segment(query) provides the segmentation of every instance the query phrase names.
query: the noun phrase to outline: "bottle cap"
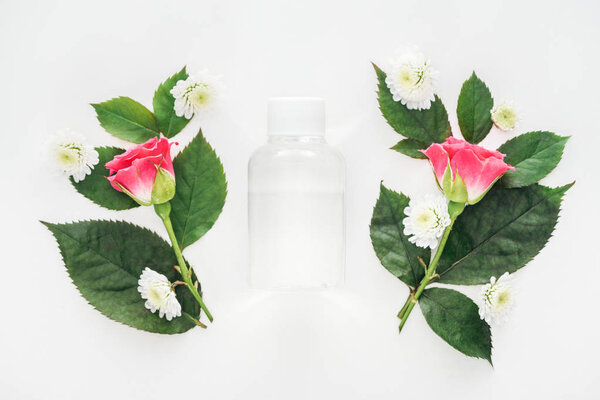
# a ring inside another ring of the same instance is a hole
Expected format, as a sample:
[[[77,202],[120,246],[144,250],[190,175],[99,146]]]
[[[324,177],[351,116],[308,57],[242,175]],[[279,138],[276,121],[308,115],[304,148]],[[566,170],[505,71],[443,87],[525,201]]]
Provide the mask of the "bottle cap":
[[[325,103],[322,98],[310,97],[275,97],[268,100],[268,135],[301,136],[325,136]]]

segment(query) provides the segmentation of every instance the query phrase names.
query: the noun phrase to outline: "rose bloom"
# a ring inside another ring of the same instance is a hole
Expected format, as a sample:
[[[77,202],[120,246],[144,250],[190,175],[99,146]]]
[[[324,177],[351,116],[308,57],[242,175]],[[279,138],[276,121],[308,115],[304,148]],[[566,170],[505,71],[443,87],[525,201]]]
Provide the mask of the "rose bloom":
[[[448,137],[444,143],[434,143],[425,150],[420,151],[428,157],[433,170],[439,187],[449,200],[460,203],[475,204],[482,198],[496,181],[508,170],[514,170],[514,168],[503,161],[505,155],[497,151],[488,150],[482,147],[454,137]]]
[[[117,156],[105,165],[109,170],[108,180],[115,189],[125,193],[141,205],[161,204],[172,199],[175,193],[175,176],[170,151],[171,144],[167,139],[155,137]]]

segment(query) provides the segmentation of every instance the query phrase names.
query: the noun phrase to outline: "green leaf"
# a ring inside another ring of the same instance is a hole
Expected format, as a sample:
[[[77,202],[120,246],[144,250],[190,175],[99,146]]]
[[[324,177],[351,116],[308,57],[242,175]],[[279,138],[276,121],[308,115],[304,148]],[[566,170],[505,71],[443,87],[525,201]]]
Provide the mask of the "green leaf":
[[[106,178],[109,176],[109,170],[105,168],[105,164],[110,161],[117,155],[125,151],[125,150],[114,147],[97,147],[96,150],[99,155],[99,162],[92,171],[83,181],[75,182],[71,176],[70,181],[77,191],[95,203],[103,207],[114,210],[123,210],[140,206],[127,195],[114,189]]]
[[[437,267],[437,271],[440,275],[440,282],[456,284],[483,284],[488,282],[491,276],[499,277],[506,272],[514,272],[525,265],[539,253],[551,236],[558,219],[562,197],[572,184],[556,188],[549,188],[537,184],[526,187],[509,189],[496,184],[479,203],[468,206],[455,223]]]
[[[463,85],[458,99],[457,114],[459,124],[463,137],[470,142],[476,144],[482,141],[488,134],[492,126],[491,111],[493,107],[493,99],[489,90],[485,83],[478,78],[474,71],[471,76]]]
[[[102,127],[108,132],[114,136],[123,140],[135,143],[142,143],[153,137],[158,136],[160,131],[156,120],[152,112],[141,104],[130,98],[126,97],[119,97],[97,104],[92,104],[97,113],[97,117]]]
[[[409,205],[409,198],[400,193],[388,189],[381,183],[380,190],[380,195],[373,212],[370,228],[371,241],[377,256],[385,268],[409,286],[414,287],[418,286],[424,275],[424,268],[419,264],[418,256],[428,263],[431,250],[418,247],[409,241],[407,236],[403,234],[404,226],[402,221],[405,217],[404,210]]]
[[[186,126],[190,120],[183,117],[178,117],[175,113],[174,108],[175,98],[170,92],[179,80],[184,80],[188,78],[185,66],[183,69],[169,78],[159,86],[154,95],[153,102],[153,107],[157,122],[161,132],[168,138],[171,138],[181,131]]]
[[[212,148],[207,142],[200,131],[188,146],[174,159],[174,167],[176,179],[176,195],[171,201],[172,208],[171,218],[175,234],[182,249],[193,243],[205,234],[214,224],[221,212],[224,205],[227,192],[227,184],[222,164]]]
[[[556,135],[554,133],[545,131],[535,131],[518,136],[504,143],[498,150],[506,155],[505,162],[515,167],[515,171],[508,171],[503,177],[501,181],[506,187],[521,187],[530,185],[538,181],[550,173],[557,165],[562,157],[565,144],[569,138]]]
[[[457,350],[468,356],[485,359],[492,363],[491,356],[492,345],[490,328],[488,324],[480,318],[477,305],[468,297],[457,291],[441,288],[433,288],[425,290],[419,300],[419,305],[428,324],[436,334]]]
[[[387,75],[380,68],[373,64],[378,78],[378,98],[380,109],[384,117],[392,128],[400,134],[408,138],[413,139],[422,143],[427,147],[433,143],[442,143],[447,137],[451,136],[451,129],[446,110],[440,99],[436,96],[429,109],[423,110],[410,110],[400,102],[394,101],[391,93],[385,81]]]
[[[424,150],[429,146],[417,140],[411,139],[404,139],[397,143],[392,149],[413,158],[422,159],[427,159],[427,157],[421,152],[418,150]]]
[[[125,222],[103,221],[83,221],[66,224],[55,224],[43,222],[55,236],[67,270],[73,282],[86,300],[94,307],[109,318],[135,328],[151,332],[170,334],[185,332],[196,325],[190,319],[183,315],[168,321],[145,308],[144,301],[138,291],[138,280],[143,270],[147,267],[164,275],[172,282],[181,279],[172,267],[177,264],[172,248],[156,234],[148,230]],[[176,289],[177,297],[183,311],[199,319],[200,308],[186,287],[179,285]]]

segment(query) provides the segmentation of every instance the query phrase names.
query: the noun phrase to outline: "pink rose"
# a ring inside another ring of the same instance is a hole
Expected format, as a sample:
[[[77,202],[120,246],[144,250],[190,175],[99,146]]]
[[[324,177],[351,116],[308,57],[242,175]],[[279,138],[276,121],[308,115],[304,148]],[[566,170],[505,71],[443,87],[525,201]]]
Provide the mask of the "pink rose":
[[[105,165],[109,170],[109,175],[108,179],[114,188],[127,194],[141,205],[162,204],[172,199],[175,193],[175,176],[170,151],[171,143],[166,139],[151,138],[147,141],[117,156]]]
[[[463,140],[449,136],[443,144],[434,143],[425,150],[420,151],[428,157],[431,164],[439,186],[449,200],[460,203],[474,204],[479,201],[497,180],[508,170],[514,170],[514,168],[503,161],[505,155],[497,151],[491,151]]]

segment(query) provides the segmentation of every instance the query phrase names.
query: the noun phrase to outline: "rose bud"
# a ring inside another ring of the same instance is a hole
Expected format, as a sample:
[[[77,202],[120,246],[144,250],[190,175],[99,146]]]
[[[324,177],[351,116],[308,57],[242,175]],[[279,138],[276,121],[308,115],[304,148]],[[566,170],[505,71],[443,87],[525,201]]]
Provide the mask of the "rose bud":
[[[105,165],[109,170],[109,177],[107,178],[115,189],[125,193],[138,203],[147,206],[154,204],[162,204],[172,199],[175,193],[175,176],[170,151],[171,143],[166,139],[151,138],[147,141],[117,156]]]
[[[475,204],[481,199],[498,179],[508,170],[514,170],[514,168],[503,161],[505,155],[497,151],[491,151],[461,139],[450,137],[443,143],[434,143],[425,150],[420,150],[428,158],[433,169],[438,185],[447,198],[454,202],[460,203]]]

